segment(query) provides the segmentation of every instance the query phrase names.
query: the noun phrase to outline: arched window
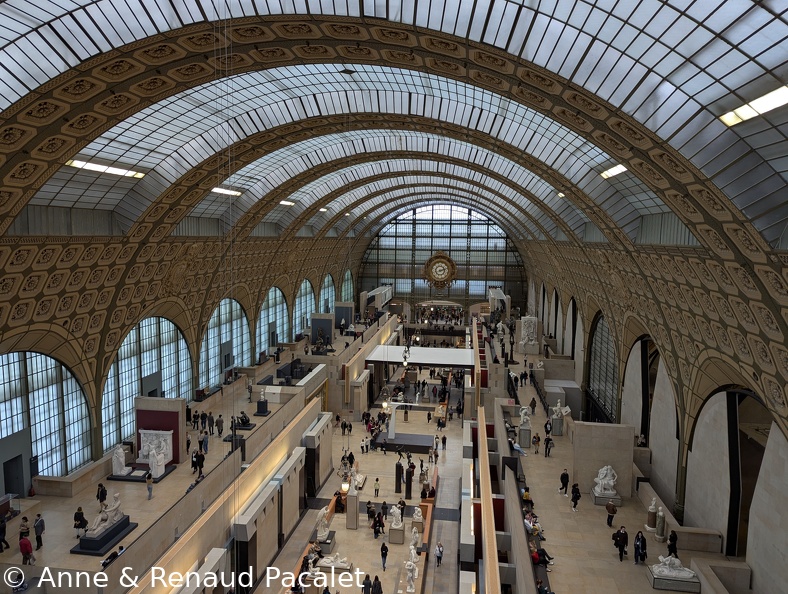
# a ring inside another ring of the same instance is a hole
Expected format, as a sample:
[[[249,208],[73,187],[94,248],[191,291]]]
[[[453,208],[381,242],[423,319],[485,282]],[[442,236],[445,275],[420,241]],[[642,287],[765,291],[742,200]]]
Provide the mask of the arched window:
[[[595,412],[602,413],[600,417],[596,419],[592,416],[591,420],[607,420],[611,422],[617,422],[618,408],[617,398],[618,392],[618,364],[614,341],[605,318],[600,313],[592,331],[589,359],[589,376],[588,389],[594,403],[600,410]]]
[[[91,461],[91,431],[87,402],[81,387],[69,370],[55,359],[42,354],[28,352],[0,355],[0,439],[30,427],[32,454],[38,457],[38,470],[41,475],[52,476],[64,476]]]
[[[315,300],[313,287],[306,278],[302,283],[295,300],[293,311],[293,328],[294,334],[302,333],[309,325],[311,321],[311,316],[315,309]]]
[[[209,321],[207,329],[201,345],[199,375],[200,387],[207,387],[219,384],[224,380],[224,372],[227,367],[248,365],[251,361],[251,342],[248,321],[241,305],[233,299],[222,299]],[[228,353],[232,355],[228,361],[227,357]]]
[[[166,318],[152,317],[143,320],[130,331],[124,340],[110,369],[102,398],[102,416],[103,448],[106,452],[125,439],[133,437],[136,431],[134,409],[134,398],[149,393],[152,389],[161,390],[160,396],[191,400],[194,393],[192,383],[192,364],[187,342],[176,325]]]
[[[321,288],[319,306],[322,313],[330,313],[334,311],[334,306],[336,298],[335,291],[335,285],[333,277],[329,274],[327,274],[324,280]]]
[[[354,298],[354,291],[353,278],[350,270],[346,270],[343,280],[342,284],[341,293],[341,300],[344,302],[353,302]]]
[[[290,321],[286,300],[282,291],[276,287],[271,287],[261,309],[257,327],[257,343],[259,351],[270,351],[274,349],[279,341],[289,341]]]

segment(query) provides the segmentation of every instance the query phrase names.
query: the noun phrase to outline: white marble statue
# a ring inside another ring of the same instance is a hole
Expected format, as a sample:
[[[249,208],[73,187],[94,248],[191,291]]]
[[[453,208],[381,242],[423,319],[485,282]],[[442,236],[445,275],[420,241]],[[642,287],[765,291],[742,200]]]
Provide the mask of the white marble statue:
[[[522,338],[525,343],[530,344],[536,344],[537,318],[529,316],[522,318]]]
[[[149,448],[148,462],[150,469],[150,471],[154,479],[159,478],[164,475],[165,469],[165,455],[162,450],[162,446],[155,447],[152,444]]]
[[[328,521],[328,516],[329,510],[328,506],[324,506],[319,512],[317,522],[317,537],[318,541],[323,541],[327,539],[329,534]]]
[[[97,537],[104,533],[109,528],[121,520],[125,516],[120,508],[120,497],[119,493],[115,493],[113,497],[113,502],[109,506],[102,510],[86,533],[86,536],[93,537]]]
[[[173,458],[173,430],[164,431],[139,429],[140,439],[140,443],[139,456],[136,461],[143,464],[146,463],[150,464],[150,451],[153,449],[164,455],[164,464],[171,462]]]
[[[389,512],[392,517],[391,528],[402,528],[402,513],[399,506],[393,506]]]
[[[696,577],[696,573],[692,570],[684,567],[678,558],[671,556],[664,557],[659,555],[660,563],[651,566],[652,574],[656,576],[677,579],[691,579]]]
[[[656,497],[652,498],[650,505],[648,509],[649,512],[655,512],[655,514],[657,510],[656,505]]]
[[[409,546],[409,556],[408,558],[410,562],[415,563],[413,564],[418,563],[419,559],[419,556],[414,545]]]
[[[351,484],[354,488],[358,489],[362,488],[365,480],[365,475],[356,472],[355,468],[351,468]]]
[[[420,507],[416,507],[413,514],[413,520],[419,522],[423,521],[423,516],[422,511]]]
[[[411,561],[406,561],[405,566],[407,573],[407,584],[406,592],[410,593],[415,592],[415,580],[417,577],[417,566]]]
[[[526,406],[521,406],[519,411],[520,419],[520,424],[522,425],[526,423],[530,424],[530,408]]]
[[[334,555],[324,557],[322,561],[324,565],[337,566],[346,566],[348,565],[346,557],[340,557],[339,553],[335,553]]]
[[[615,486],[617,479],[617,475],[611,465],[607,465],[599,470],[598,475],[594,480],[596,484],[594,491],[597,495],[610,494],[616,494]]]
[[[125,463],[125,452],[121,445],[117,445],[113,451],[112,466],[112,474],[118,476],[126,476],[132,471],[132,467],[127,467]]]
[[[564,414],[563,408],[561,406],[561,400],[559,399],[558,398],[556,406],[552,407],[553,415],[552,413],[553,418],[562,418]]]
[[[410,546],[415,548],[418,545],[419,541],[419,533],[417,529],[418,528],[413,527],[411,533]]]

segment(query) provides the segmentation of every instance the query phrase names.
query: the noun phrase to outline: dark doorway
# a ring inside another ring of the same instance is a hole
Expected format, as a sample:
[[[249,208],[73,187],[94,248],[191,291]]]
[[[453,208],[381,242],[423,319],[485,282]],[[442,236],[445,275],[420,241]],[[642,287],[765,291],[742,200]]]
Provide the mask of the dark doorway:
[[[4,462],[3,467],[5,493],[12,493],[25,496],[26,492],[24,482],[23,460],[21,454]]]

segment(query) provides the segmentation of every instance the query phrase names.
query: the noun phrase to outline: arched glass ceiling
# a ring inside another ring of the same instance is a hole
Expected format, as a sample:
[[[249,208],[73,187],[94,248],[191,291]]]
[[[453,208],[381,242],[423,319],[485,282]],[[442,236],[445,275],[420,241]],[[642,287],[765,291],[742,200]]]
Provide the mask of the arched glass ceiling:
[[[661,200],[634,176],[624,173],[630,184],[617,188],[598,174],[618,161],[564,126],[535,111],[492,92],[443,77],[399,69],[369,65],[347,66],[356,72],[351,76],[338,72],[335,64],[310,64],[249,73],[197,87],[146,108],[103,134],[79,154],[86,160],[98,158],[133,169],[155,169],[135,185],[132,199],[123,204],[123,213],[139,215],[149,203],[186,171],[231,144],[258,132],[309,117],[351,113],[387,113],[427,117],[478,130],[524,151],[565,176],[606,210],[630,235],[635,232],[637,211],[649,209],[665,210]],[[48,204],[65,196],[81,196],[71,206],[80,207],[118,209],[127,192],[93,185],[86,190],[81,182],[85,175],[65,166],[51,183],[45,184],[34,198],[32,204]],[[356,137],[356,153],[367,152]],[[71,176],[79,191],[71,190],[71,181],[63,176]],[[308,140],[299,150],[309,150]],[[285,159],[286,151],[275,158]]]
[[[157,0],[13,0],[0,3],[0,111],[73,66],[114,48],[189,25],[232,18],[277,15],[342,16],[382,19],[492,45],[559,75],[625,111],[667,141],[709,176],[771,242],[784,230],[788,209],[784,196],[788,170],[788,135],[785,125],[787,107],[729,129],[716,118],[785,84],[788,59],[788,27],[785,4],[771,0],[638,0],[557,0],[533,4],[523,0],[447,0],[432,2],[362,0],[238,0],[229,4],[208,0],[180,0],[163,4]]]

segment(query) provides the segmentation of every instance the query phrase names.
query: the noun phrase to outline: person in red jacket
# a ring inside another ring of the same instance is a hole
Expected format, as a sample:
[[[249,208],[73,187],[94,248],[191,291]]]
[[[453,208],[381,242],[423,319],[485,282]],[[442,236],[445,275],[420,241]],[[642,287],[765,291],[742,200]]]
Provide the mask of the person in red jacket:
[[[25,565],[29,564],[33,565],[35,561],[35,558],[33,554],[33,548],[31,543],[27,536],[23,536],[19,541],[19,546],[23,559],[22,564]]]

